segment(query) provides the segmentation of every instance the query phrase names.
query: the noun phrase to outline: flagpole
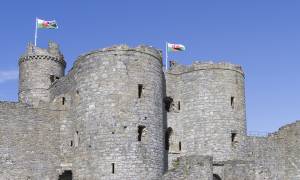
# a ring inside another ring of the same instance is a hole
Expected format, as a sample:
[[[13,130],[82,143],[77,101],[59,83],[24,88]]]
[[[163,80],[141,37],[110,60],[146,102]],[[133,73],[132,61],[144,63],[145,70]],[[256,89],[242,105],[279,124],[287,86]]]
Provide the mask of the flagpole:
[[[166,59],[165,66],[167,67],[165,67],[167,71],[168,67],[168,42],[166,42],[166,50],[165,48],[166,54]]]
[[[35,28],[35,40],[34,43],[35,41],[35,46],[37,46],[37,19],[36,17]]]

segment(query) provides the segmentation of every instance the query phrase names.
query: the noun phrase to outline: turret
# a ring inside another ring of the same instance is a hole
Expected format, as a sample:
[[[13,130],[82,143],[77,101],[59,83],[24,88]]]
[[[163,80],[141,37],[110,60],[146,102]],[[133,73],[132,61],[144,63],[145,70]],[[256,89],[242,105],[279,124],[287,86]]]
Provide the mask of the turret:
[[[214,161],[219,161],[234,160],[243,158],[244,152],[244,145],[246,133],[245,106],[244,83],[244,74],[240,66],[228,63],[196,62],[192,66],[174,65],[171,70],[166,73],[167,85],[167,95],[172,101],[168,110],[168,125],[170,130],[169,137],[170,145],[169,156],[171,160],[178,156],[185,154],[189,155],[193,154],[213,156]]]
[[[20,57],[19,62],[19,102],[25,103],[33,105],[37,105],[40,101],[49,102],[49,95],[50,97],[49,87],[58,79],[63,76],[66,64],[57,44],[53,42],[49,42],[47,49],[40,48],[35,46],[31,43],[28,44],[26,52]]]

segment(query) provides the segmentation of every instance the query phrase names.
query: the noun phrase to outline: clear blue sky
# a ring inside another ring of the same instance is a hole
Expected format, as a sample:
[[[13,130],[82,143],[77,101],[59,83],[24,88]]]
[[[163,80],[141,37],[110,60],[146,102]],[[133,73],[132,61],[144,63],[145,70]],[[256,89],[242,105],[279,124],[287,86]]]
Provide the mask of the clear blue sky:
[[[1,31],[0,36],[0,100],[16,101],[18,84],[17,76],[19,56],[23,53],[28,42],[33,40],[34,34],[35,16],[47,20],[57,19],[59,30],[43,30],[39,31],[38,45],[46,48],[48,40],[53,40],[59,43],[68,63],[67,70],[71,67],[77,56],[84,52],[117,44],[126,44],[133,46],[140,44],[146,44],[163,49],[165,41],[181,43],[187,46],[187,51],[170,55],[170,58],[175,59],[181,63],[188,64],[195,60],[227,61],[242,65],[246,75],[246,96],[248,131],[273,132],[283,125],[300,119],[300,22],[300,1],[296,0],[283,1],[265,0],[254,0],[250,1],[230,0],[226,1],[214,0],[120,0],[91,0],[71,1],[53,0],[49,1],[33,0],[2,0],[0,4]]]

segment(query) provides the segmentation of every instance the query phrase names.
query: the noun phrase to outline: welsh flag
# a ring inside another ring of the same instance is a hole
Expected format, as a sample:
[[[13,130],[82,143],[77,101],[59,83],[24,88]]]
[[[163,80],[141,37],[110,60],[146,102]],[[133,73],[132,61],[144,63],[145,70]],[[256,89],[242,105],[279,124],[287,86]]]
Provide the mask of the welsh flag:
[[[186,49],[184,45],[180,44],[175,44],[167,43],[168,51],[174,51],[172,52],[180,51],[184,51]]]
[[[36,22],[37,24],[37,28],[50,29],[58,29],[58,26],[55,20],[48,21],[40,19],[35,20],[38,22]]]

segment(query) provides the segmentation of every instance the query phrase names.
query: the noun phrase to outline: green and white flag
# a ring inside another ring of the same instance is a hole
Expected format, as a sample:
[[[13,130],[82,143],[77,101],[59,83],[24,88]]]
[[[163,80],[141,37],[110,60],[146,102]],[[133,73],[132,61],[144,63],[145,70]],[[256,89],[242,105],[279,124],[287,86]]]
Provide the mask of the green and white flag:
[[[170,51],[174,52],[179,51],[184,51],[186,49],[184,45],[180,44],[175,44],[167,43],[167,48],[169,49],[167,49],[170,53]]]
[[[36,47],[37,45],[37,37],[38,29],[58,29],[58,26],[56,20],[52,20],[50,21],[44,20],[37,18],[36,17],[35,28],[35,36],[34,43]]]
[[[36,19],[37,23],[36,21],[37,25],[37,28],[42,29],[58,29],[58,26],[55,20],[53,20],[49,21],[40,19]]]
[[[185,46],[181,44],[174,44],[166,42],[166,51],[165,49],[166,55],[166,60],[165,65],[167,71],[168,68],[168,52],[169,52],[185,51],[186,50]]]

